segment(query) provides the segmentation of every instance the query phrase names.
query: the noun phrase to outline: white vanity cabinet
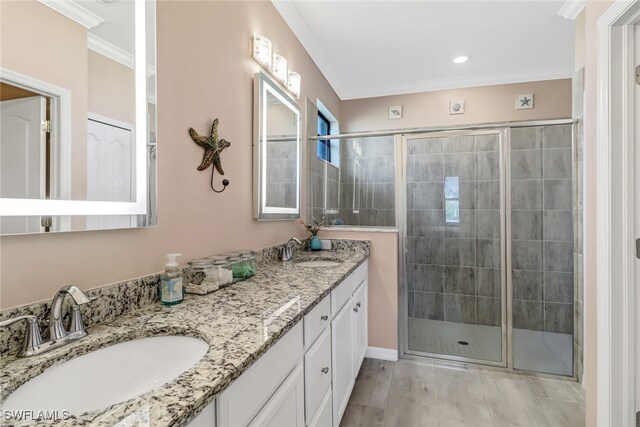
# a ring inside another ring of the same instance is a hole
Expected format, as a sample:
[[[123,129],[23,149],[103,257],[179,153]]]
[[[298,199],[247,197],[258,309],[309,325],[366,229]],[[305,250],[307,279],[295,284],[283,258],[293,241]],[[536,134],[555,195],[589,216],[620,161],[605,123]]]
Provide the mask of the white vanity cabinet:
[[[365,261],[314,308],[250,367],[222,392],[220,396],[189,423],[189,427],[338,427],[345,410],[367,348],[367,296],[368,262]]]
[[[216,402],[214,401],[208,405],[186,425],[189,427],[215,427],[216,423],[216,412],[215,408]]]
[[[350,304],[345,304],[333,319],[331,325],[332,340],[333,394],[333,425],[338,426],[341,419],[347,406],[351,392],[355,383],[354,361],[353,340],[353,323],[352,308]]]
[[[293,426],[300,427],[304,426],[304,397],[302,368],[303,350],[303,331],[302,322],[299,322],[224,391],[217,399],[217,427],[242,427],[254,424],[257,419],[268,424],[279,423],[283,426]]]
[[[364,280],[354,292],[352,301],[353,305],[352,313],[353,319],[352,323],[354,334],[353,338],[354,352],[354,369],[356,376],[362,364],[367,350],[368,338],[367,324],[368,320],[368,281]]]
[[[332,339],[333,396],[333,426],[338,427],[346,409],[355,381],[366,352],[367,344],[367,328],[368,262],[366,261],[348,277],[332,292],[332,308],[337,307],[337,314],[333,317],[331,325]]]
[[[303,366],[300,362],[294,370],[276,392],[265,406],[258,414],[250,424],[251,427],[300,427],[304,426],[304,385]]]

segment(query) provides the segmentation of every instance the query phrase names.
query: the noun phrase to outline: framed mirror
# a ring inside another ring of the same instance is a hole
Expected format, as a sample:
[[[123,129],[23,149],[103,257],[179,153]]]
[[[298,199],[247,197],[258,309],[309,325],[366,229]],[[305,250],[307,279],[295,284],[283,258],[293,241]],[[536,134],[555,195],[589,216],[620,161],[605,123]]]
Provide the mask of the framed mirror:
[[[3,41],[0,58],[0,235],[141,227],[156,225],[156,155],[155,2],[128,0],[26,0],[3,3],[0,19],[0,37]]]
[[[301,159],[301,110],[292,97],[264,72],[258,72],[254,78],[254,142],[253,146],[254,206],[254,218],[261,220],[279,220],[300,218],[300,181]]]

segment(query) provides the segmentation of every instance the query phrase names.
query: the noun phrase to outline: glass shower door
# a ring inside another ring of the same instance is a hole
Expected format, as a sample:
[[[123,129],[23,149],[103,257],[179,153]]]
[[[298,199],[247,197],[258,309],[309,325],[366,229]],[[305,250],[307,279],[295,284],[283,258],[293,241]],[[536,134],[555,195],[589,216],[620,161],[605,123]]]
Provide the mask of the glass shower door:
[[[406,302],[405,352],[412,354],[471,361],[506,366],[506,311],[505,300],[506,278],[502,263],[504,256],[503,237],[504,223],[502,135],[499,130],[423,134],[404,137],[406,192],[405,260]]]

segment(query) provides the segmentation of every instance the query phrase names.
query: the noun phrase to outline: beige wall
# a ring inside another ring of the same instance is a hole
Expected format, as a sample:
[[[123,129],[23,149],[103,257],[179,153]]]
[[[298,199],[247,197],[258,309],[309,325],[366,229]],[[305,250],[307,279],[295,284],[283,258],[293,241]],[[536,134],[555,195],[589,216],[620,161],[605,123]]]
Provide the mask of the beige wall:
[[[69,90],[71,94],[72,146],[72,163],[73,167],[71,199],[85,199],[86,189],[86,147],[87,87],[88,83],[87,60],[87,40],[86,29],[80,25],[36,1],[3,1],[0,19],[0,66],[36,79],[44,81]]]
[[[614,1],[587,1],[585,8],[585,91],[585,110],[584,123],[585,141],[584,152],[585,176],[584,223],[585,241],[584,245],[585,285],[585,366],[584,370],[585,386],[587,393],[587,425],[596,425],[596,393],[597,389],[596,374],[597,362],[596,358],[597,346],[597,309],[596,305],[597,293],[597,270],[596,265],[597,237],[597,225],[596,221],[597,201],[596,184],[597,152],[596,128],[597,112],[597,21]]]
[[[304,238],[306,231],[296,222],[258,222],[252,219],[252,145],[253,75],[260,68],[250,57],[250,38],[253,31],[269,37],[277,51],[288,58],[290,67],[302,75],[302,97],[319,98],[340,118],[340,101],[306,52],[270,2],[238,2],[160,1],[157,6],[158,86],[158,172],[159,225],[155,228],[21,236],[0,237],[0,307],[6,308],[51,297],[60,286],[73,283],[86,289],[164,269],[164,253],[177,251],[183,254],[182,261],[232,249],[255,248],[285,241],[293,235]],[[202,160],[203,150],[191,141],[187,131],[190,126],[205,134],[215,116],[220,118],[219,135],[233,143],[223,152],[222,161],[230,185],[223,194],[215,194],[209,187],[210,173],[195,170]],[[13,38],[20,34],[40,47],[41,39],[14,25],[16,33],[8,32],[3,19],[11,2],[2,2],[3,59],[6,34]],[[55,51],[40,48],[44,64],[59,62],[68,45],[61,40]]]
[[[571,79],[556,80],[447,90],[412,94],[343,101],[341,128],[342,133],[371,130],[402,129],[433,126],[524,120],[533,120],[553,118],[571,118]],[[516,95],[533,93],[535,98],[535,108],[528,110],[515,110]],[[448,115],[450,99],[463,99],[465,103],[465,113],[460,115]],[[387,110],[390,105],[403,105],[403,119],[389,120]]]
[[[130,124],[135,125],[135,74],[134,70],[94,51],[89,50],[88,55],[88,112],[96,114]]]
[[[325,231],[320,232],[320,237],[363,239],[370,240],[372,244],[369,272],[368,288],[368,332],[369,346],[391,349],[398,349],[398,232],[385,233],[373,232],[359,232]]]

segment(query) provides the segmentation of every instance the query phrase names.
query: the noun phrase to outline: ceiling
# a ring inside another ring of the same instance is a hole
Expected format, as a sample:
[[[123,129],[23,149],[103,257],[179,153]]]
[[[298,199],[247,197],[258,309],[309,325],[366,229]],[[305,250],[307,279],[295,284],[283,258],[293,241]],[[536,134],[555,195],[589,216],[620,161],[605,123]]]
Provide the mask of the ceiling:
[[[133,56],[134,52],[135,30],[135,19],[134,0],[74,0],[78,5],[103,19],[103,22],[89,30],[90,33],[112,44]],[[146,17],[147,39],[146,59],[148,64],[155,65],[155,40],[149,36],[155,35],[155,4],[152,2],[145,2]]]
[[[574,23],[557,15],[565,1],[532,1],[520,0],[498,1],[424,1],[307,1],[271,0],[342,100],[446,89],[572,77],[573,72],[574,46]],[[461,55],[469,56],[469,60],[462,64],[454,64],[451,59]]]

